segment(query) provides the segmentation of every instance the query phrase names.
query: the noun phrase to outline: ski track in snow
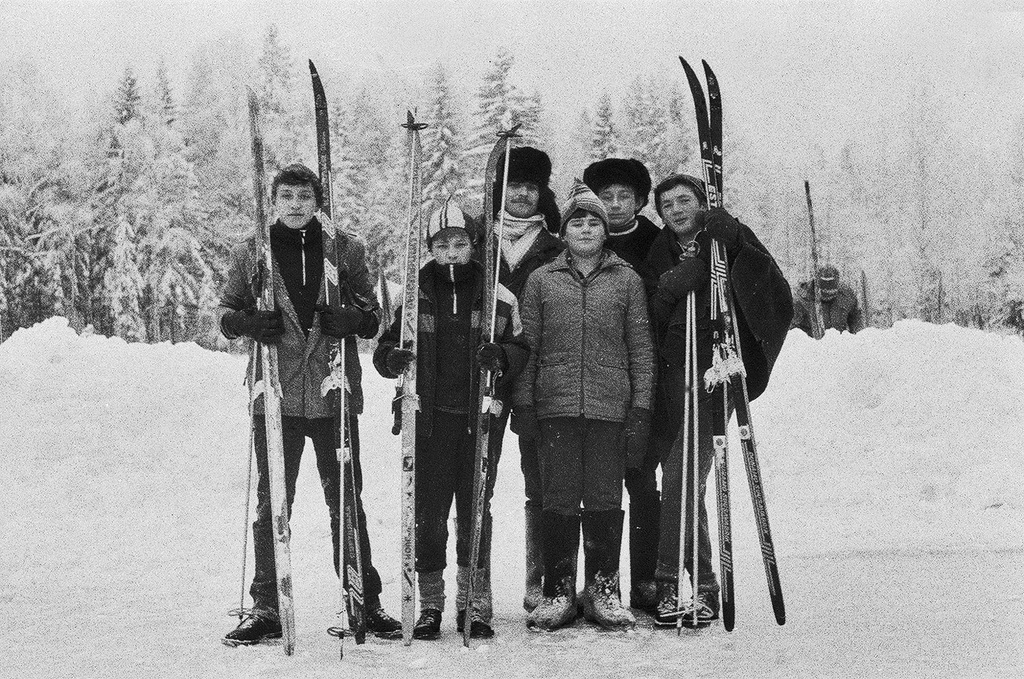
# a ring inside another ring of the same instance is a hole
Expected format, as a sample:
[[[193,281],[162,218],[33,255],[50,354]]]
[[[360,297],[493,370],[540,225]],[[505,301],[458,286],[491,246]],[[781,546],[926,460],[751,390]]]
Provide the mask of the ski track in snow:
[[[56,317],[14,335],[0,346],[0,448],[5,458],[0,477],[8,507],[0,528],[6,542],[0,557],[2,677],[150,677],[517,676],[893,676],[1007,677],[1024,675],[1024,578],[1024,467],[1018,427],[1024,419],[1024,343],[1017,337],[910,321],[852,336],[829,332],[820,343],[791,332],[765,395],[753,404],[753,416],[788,614],[787,625],[778,628],[771,615],[735,428],[731,439],[737,626],[731,634],[718,625],[700,632],[654,630],[645,616],[631,633],[607,633],[581,622],[557,633],[530,633],[522,623],[522,482],[515,436],[507,435],[494,502],[494,584],[497,638],[466,651],[454,629],[453,566],[448,570],[449,601],[439,642],[345,642],[344,666],[339,668],[337,640],[324,633],[334,623],[340,595],[330,562],[328,522],[310,447],[304,460],[292,522],[298,637],[296,655],[286,658],[278,645],[230,649],[218,641],[237,621],[224,613],[239,604],[247,439],[244,357],[206,351],[191,344],[132,345],[115,338],[77,335]],[[375,562],[384,581],[384,606],[399,614],[399,444],[390,433],[391,383],[379,378],[363,356],[367,411],[361,419],[366,502]],[[623,580],[628,583],[628,558],[623,558]]]

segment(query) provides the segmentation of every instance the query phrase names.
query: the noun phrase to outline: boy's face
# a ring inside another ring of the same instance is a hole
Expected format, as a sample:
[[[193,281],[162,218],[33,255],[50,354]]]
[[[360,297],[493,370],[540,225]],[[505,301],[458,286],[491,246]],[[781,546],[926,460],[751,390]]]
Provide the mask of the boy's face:
[[[466,231],[460,228],[448,228],[441,231],[432,241],[431,252],[436,262],[441,266],[466,264],[470,261],[472,254],[472,244]]]
[[[312,184],[302,184],[298,185],[280,184],[273,198],[273,207],[277,218],[290,229],[300,229],[306,226],[312,219],[317,209],[316,196]]]
[[[579,257],[591,257],[600,253],[606,238],[604,223],[596,216],[588,212],[582,216],[569,219],[566,223],[564,238],[572,255]]]
[[[621,184],[610,184],[602,189],[598,195],[605,207],[609,218],[609,226],[614,229],[625,226],[635,218],[638,210],[638,202],[636,193],[632,187]]]
[[[690,187],[683,185],[677,185],[664,192],[660,197],[659,203],[662,218],[668,228],[680,239],[691,239],[696,235],[697,229],[696,216],[702,209],[700,201],[696,194]]]

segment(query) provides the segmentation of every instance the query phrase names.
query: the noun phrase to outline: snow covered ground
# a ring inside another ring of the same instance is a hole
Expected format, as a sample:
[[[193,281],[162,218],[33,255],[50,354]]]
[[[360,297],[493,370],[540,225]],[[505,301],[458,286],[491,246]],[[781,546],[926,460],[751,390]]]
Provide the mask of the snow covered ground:
[[[630,633],[607,633],[583,624],[551,634],[531,634],[522,626],[522,490],[514,435],[507,438],[494,503],[496,639],[465,652],[448,610],[442,640],[403,645],[371,639],[360,648],[347,641],[344,667],[337,660],[337,640],[324,634],[338,607],[325,508],[311,459],[303,467],[293,519],[293,564],[296,586],[298,637],[296,655],[287,658],[278,645],[231,649],[218,640],[236,621],[224,613],[239,602],[246,462],[244,359],[187,345],[137,345],[97,336],[78,336],[59,318],[16,333],[0,346],[0,483],[5,504],[0,555],[0,676],[37,677],[620,676],[1007,677],[1024,675],[1024,455],[1019,430],[1024,418],[1024,343],[1019,338],[909,321],[852,336],[830,332],[821,343],[792,332],[767,392],[753,408],[788,614],[784,628],[772,620],[738,451],[732,465],[738,627],[730,634],[719,626],[681,636],[652,628],[646,618]],[[398,443],[390,433],[390,386],[364,362],[369,405],[362,422],[367,507],[376,563],[384,579],[386,608],[398,615]]]

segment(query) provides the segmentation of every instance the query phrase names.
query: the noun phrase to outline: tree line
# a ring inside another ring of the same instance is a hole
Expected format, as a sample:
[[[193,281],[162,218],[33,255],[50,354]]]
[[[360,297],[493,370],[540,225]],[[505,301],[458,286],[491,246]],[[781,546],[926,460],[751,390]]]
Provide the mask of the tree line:
[[[243,83],[254,83],[263,110],[267,173],[298,160],[316,169],[312,103],[304,60],[296,59],[271,25],[257,45],[233,38],[198,49],[178,90],[162,61],[149,73],[132,66],[83,113],[69,111],[58,90],[29,60],[9,64],[0,88],[0,337],[56,314],[67,317],[74,327],[135,341],[195,341],[207,347],[224,346],[213,321],[231,245],[253,229],[252,163]],[[947,107],[924,82],[901,113],[906,124],[870,147],[855,139],[817,158],[816,207],[826,204],[823,252],[851,278],[867,271],[876,326],[907,317],[1024,330],[1024,225],[1021,221],[1024,172],[1023,126],[1012,134],[1007,172],[985,185],[993,189],[981,200],[971,192],[990,170],[951,129],[943,113]],[[502,48],[467,98],[444,63],[434,64],[422,82],[382,87],[380,83],[326,81],[331,107],[335,221],[367,239],[371,268],[398,278],[406,196],[405,137],[398,125],[411,101],[428,127],[423,133],[425,210],[453,194],[471,214],[482,211],[483,166],[498,127],[521,122],[525,142],[547,150],[554,160],[556,194],[590,162],[612,156],[634,157],[646,163],[655,181],[676,171],[699,172],[691,104],[679,80],[657,74],[638,77],[620,92],[600,92],[563,135],[555,139],[555,120],[539,93],[525,89],[515,78],[515,54]],[[726,116],[726,205],[758,232],[794,283],[808,274],[807,228],[793,161],[754,142],[757,133],[731,124]]]

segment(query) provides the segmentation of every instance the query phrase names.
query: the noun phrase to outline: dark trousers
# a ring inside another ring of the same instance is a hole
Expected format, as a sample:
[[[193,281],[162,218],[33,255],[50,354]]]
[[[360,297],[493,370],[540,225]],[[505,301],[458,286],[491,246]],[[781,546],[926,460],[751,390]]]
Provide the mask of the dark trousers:
[[[593,512],[620,509],[624,470],[624,456],[618,439],[624,423],[574,417],[576,418],[548,418],[540,420],[539,465],[544,511],[564,515],[575,516],[580,514],[580,508]]]
[[[660,517],[661,497],[657,485],[656,471],[661,458],[659,449],[652,442],[639,469],[625,471],[625,485],[629,498],[629,549],[631,581],[634,586],[641,581],[651,581],[655,579],[655,575],[660,534]]]
[[[421,572],[439,571],[446,567],[447,525],[453,498],[456,506],[456,552],[458,566],[469,566],[472,523],[474,471],[476,446],[475,435],[475,414],[456,414],[433,410],[431,435],[417,437],[416,464],[416,571]],[[490,500],[493,493],[501,451],[501,440],[504,429],[498,419],[491,422],[488,474],[478,567],[489,565],[491,527]]]
[[[538,455],[539,443],[537,439],[524,438],[518,437],[519,443],[521,468],[524,479],[524,487],[526,499],[525,504],[527,508],[535,508],[539,513],[543,508],[543,490],[540,478],[540,465]]]
[[[290,517],[306,437],[312,440],[325,500],[329,510],[335,571],[339,573],[339,466],[336,455],[335,442],[336,427],[334,418],[308,418],[283,416],[282,423],[288,513]],[[265,424],[263,413],[254,415],[254,437],[258,475],[256,517],[253,527],[255,574],[250,590],[255,609],[266,611],[277,611],[276,571],[274,555]],[[349,428],[355,476],[357,513],[360,527],[361,549],[365,600],[369,606],[378,603],[382,587],[379,575],[372,564],[369,538],[361,499],[362,477],[359,453],[358,418],[354,415],[349,416]]]
[[[660,537],[656,580],[675,583],[678,577],[679,555],[680,521],[685,520],[684,565],[692,580],[692,509],[688,505],[684,512],[682,506],[684,500],[682,480],[684,444],[681,428],[683,416],[684,372],[683,367],[666,367],[660,372],[658,385],[659,413],[665,418],[655,433],[654,444],[660,455],[663,469]],[[707,479],[713,465],[714,453],[711,435],[711,398],[702,388],[698,402],[698,444],[697,448],[699,487],[697,520],[699,589],[718,592],[718,585],[713,569],[706,500]],[[688,495],[693,486],[691,473],[687,473],[686,486]]]

